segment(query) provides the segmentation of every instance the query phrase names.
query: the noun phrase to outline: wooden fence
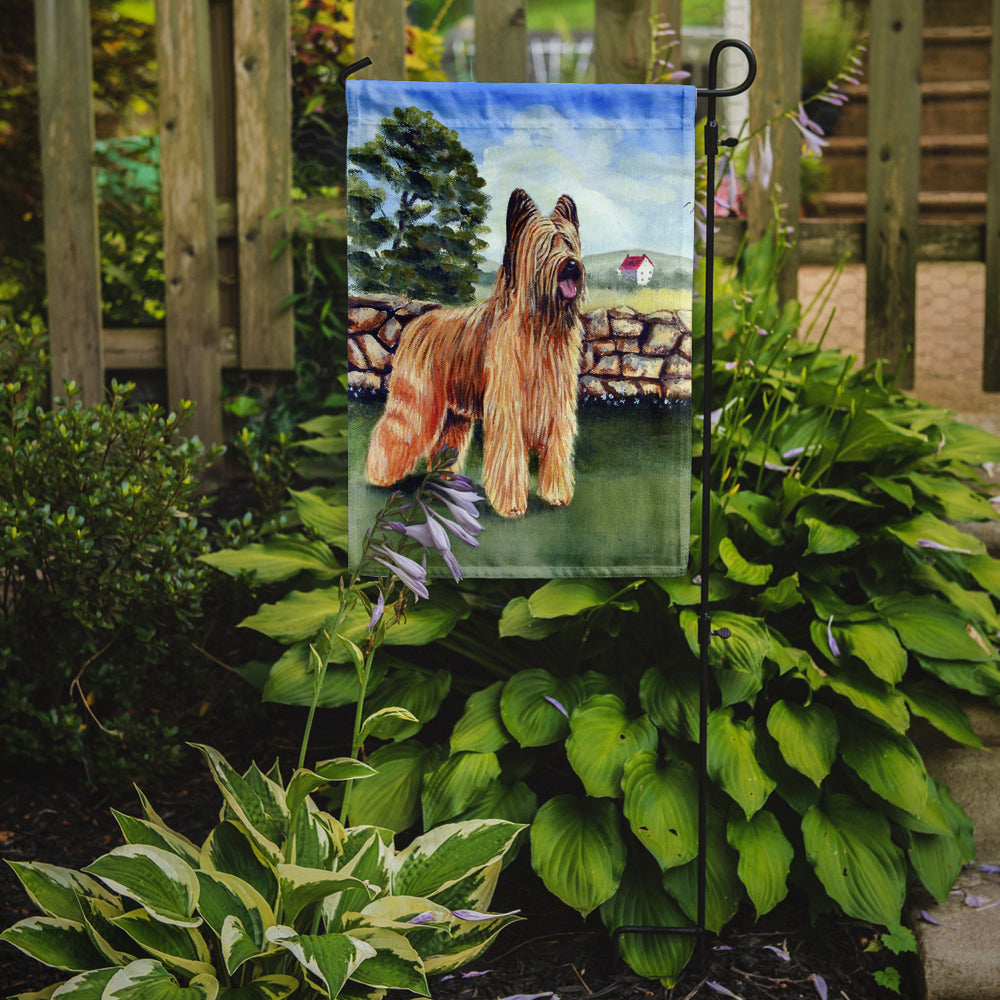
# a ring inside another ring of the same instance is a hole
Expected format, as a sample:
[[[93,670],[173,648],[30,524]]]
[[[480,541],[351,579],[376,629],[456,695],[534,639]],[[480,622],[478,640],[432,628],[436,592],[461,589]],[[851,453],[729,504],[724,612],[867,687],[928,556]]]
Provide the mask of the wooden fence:
[[[292,290],[291,254],[284,246],[291,234],[289,0],[157,0],[157,16],[166,285],[166,326],[160,330],[104,330],[101,326],[87,0],[36,0],[53,384],[75,379],[88,402],[101,397],[106,369],[166,369],[169,401],[187,397],[199,403],[195,430],[205,441],[222,441],[221,369],[285,370],[293,365],[293,314],[281,306]],[[921,222],[918,213],[920,58],[923,0],[871,0],[868,95],[867,208],[864,222],[785,218],[799,238],[781,279],[783,295],[794,296],[799,263],[835,262],[845,253],[865,262],[867,277],[866,357],[883,357],[895,366],[910,351],[903,384],[912,384],[917,261],[986,261],[983,388],[1000,391],[1000,154],[1000,0],[993,0],[987,208],[985,223]],[[801,0],[752,0],[750,33],[760,69],[750,95],[750,129],[800,101]],[[643,82],[648,58],[650,8],[674,25],[681,24],[681,0],[595,0],[595,69],[597,82]],[[525,0],[475,0],[475,76],[482,81],[519,81],[527,78]],[[720,253],[732,252],[745,227],[758,235],[772,218],[771,199],[798,206],[800,134],[787,122],[774,129],[775,168],[768,189],[748,192],[746,223],[727,219],[716,244]],[[365,74],[391,80],[405,78],[405,0],[357,0],[355,51],[375,60]],[[305,205],[317,236],[344,239],[344,204]]]

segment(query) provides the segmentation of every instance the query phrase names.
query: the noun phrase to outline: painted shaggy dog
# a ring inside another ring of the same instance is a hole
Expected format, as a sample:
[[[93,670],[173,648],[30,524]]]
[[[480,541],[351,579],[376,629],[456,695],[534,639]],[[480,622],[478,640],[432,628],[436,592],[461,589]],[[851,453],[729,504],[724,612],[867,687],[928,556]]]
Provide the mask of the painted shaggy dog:
[[[582,335],[578,308],[586,290],[577,209],[572,197],[561,195],[551,216],[545,217],[525,191],[516,188],[508,201],[504,257],[490,298],[469,308],[432,310],[405,326],[393,362],[385,411],[374,428],[367,456],[366,475],[375,486],[392,486],[445,445],[457,448],[461,465],[476,420],[483,420],[483,487],[493,508],[504,517],[521,517],[527,509],[530,452],[538,454],[538,496],[555,507],[570,503],[574,488],[573,449],[577,426],[577,391]]]

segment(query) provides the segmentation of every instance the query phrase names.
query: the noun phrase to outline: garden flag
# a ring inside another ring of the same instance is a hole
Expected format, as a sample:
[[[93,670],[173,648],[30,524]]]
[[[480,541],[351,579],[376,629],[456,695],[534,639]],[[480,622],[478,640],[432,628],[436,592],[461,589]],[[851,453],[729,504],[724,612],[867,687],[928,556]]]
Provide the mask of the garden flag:
[[[479,547],[458,554],[468,577],[678,575],[686,571],[689,535],[691,443],[691,316],[694,213],[694,88],[678,86],[421,83],[348,80],[349,520],[352,566],[368,529],[392,492],[413,485],[430,457],[447,445],[458,452],[456,469],[472,479],[482,497]]]

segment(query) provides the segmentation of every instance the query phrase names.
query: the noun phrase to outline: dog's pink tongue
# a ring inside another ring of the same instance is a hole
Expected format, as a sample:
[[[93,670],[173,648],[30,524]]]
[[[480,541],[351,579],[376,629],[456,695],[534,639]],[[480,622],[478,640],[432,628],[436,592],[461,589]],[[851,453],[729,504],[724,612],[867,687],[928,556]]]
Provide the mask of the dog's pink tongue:
[[[571,299],[575,298],[577,291],[576,283],[570,279],[561,280],[558,287],[566,299]]]

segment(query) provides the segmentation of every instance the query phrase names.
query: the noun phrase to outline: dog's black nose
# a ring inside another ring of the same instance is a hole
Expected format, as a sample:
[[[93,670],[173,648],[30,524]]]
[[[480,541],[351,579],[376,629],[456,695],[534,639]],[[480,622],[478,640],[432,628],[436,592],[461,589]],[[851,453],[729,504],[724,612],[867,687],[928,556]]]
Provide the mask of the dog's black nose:
[[[560,279],[579,280],[582,274],[580,264],[575,260],[570,260],[565,264],[560,273]]]

